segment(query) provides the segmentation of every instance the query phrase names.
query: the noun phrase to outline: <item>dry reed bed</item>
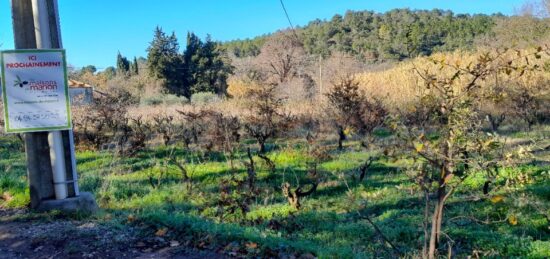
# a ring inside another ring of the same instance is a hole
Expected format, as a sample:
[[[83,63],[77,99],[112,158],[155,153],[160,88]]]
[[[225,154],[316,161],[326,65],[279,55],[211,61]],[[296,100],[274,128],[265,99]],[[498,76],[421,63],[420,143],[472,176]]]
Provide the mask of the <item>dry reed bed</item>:
[[[388,69],[371,72],[360,72],[355,75],[360,84],[360,88],[369,96],[379,98],[392,110],[406,107],[417,100],[418,96],[425,90],[422,86],[423,81],[419,73],[432,73],[441,77],[449,76],[457,70],[451,66],[464,67],[477,62],[480,56],[487,52],[495,54],[492,50],[480,50],[475,52],[469,51],[458,51],[434,54],[428,57],[421,57],[408,61],[401,62]],[[228,90],[231,97],[224,100],[208,104],[194,105],[195,104],[175,105],[140,106],[130,108],[130,114],[134,117],[140,116],[147,119],[162,115],[180,116],[177,111],[191,111],[201,109],[209,109],[233,116],[244,117],[250,112],[246,95],[246,90],[258,86],[248,81],[236,78],[230,78]],[[491,78],[481,83],[482,87],[486,85],[494,86],[497,79],[499,84],[505,87],[517,86],[535,88],[543,95],[550,93],[550,73],[538,71],[526,71],[522,77],[518,78],[504,74],[496,78]],[[298,116],[306,114],[316,116],[322,116],[327,99],[322,95],[318,95],[314,100],[288,100],[285,104],[284,110]],[[530,56],[529,62],[539,64],[542,68],[549,59],[547,54],[539,59]],[[509,50],[500,56],[502,60],[514,59],[517,55],[516,50]],[[469,77],[465,76],[456,83],[458,85],[467,81]],[[534,49],[520,50],[522,54],[532,53]],[[525,60],[518,60],[521,64]]]
[[[413,60],[400,63],[394,67],[385,71],[360,73],[356,76],[360,83],[360,87],[369,95],[375,97],[382,98],[387,105],[391,108],[398,108],[404,106],[414,101],[424,88],[420,87],[423,82],[418,72],[423,73],[432,73],[444,77],[451,75],[457,70],[450,66],[441,66],[442,62],[457,67],[465,67],[469,64],[475,64],[484,51],[473,52],[463,51],[456,51],[448,53],[437,53],[429,57],[421,57]],[[538,71],[526,71],[524,75],[518,79],[513,75],[499,75],[499,84],[509,87],[516,85],[524,87],[532,88],[536,87],[545,93],[549,92],[550,73]],[[548,61],[548,55],[537,59],[531,56],[529,62],[543,66],[545,61]],[[502,59],[514,59],[517,54],[516,51],[510,50],[502,56]],[[491,79],[481,83],[482,86],[489,85],[494,85],[496,78]],[[468,77],[463,77],[457,84],[463,83],[468,80]],[[532,53],[534,50],[520,50],[524,53]]]

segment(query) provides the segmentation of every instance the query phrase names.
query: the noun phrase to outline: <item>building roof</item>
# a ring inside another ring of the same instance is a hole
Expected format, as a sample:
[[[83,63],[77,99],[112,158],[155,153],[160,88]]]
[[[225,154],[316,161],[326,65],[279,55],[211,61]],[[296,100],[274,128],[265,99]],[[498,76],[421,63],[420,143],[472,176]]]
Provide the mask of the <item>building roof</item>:
[[[92,86],[86,83],[70,79],[69,78],[68,83],[70,88],[91,88]]]

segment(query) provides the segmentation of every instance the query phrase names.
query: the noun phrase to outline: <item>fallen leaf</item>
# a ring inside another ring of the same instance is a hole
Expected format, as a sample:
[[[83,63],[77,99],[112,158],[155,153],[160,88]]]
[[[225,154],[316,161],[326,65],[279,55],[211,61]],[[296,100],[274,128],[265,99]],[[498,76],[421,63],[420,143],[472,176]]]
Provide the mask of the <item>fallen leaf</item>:
[[[136,219],[135,215],[131,214],[130,213],[127,217],[128,222],[130,222],[130,223],[136,220]]]
[[[518,221],[517,217],[515,215],[511,215],[510,217],[509,215],[508,222],[512,225],[517,225]]]
[[[424,146],[424,144],[422,143],[415,143],[414,145],[416,152],[420,152],[419,153],[423,150]]]
[[[258,245],[258,244],[253,242],[249,242],[245,244],[246,248],[249,249],[257,249]]]
[[[491,198],[491,202],[496,204],[497,203],[498,203],[504,200],[504,196],[500,195],[496,195]]]
[[[154,234],[159,237],[165,236],[168,231],[168,229],[166,228],[162,228],[158,230],[156,230],[158,231]]]

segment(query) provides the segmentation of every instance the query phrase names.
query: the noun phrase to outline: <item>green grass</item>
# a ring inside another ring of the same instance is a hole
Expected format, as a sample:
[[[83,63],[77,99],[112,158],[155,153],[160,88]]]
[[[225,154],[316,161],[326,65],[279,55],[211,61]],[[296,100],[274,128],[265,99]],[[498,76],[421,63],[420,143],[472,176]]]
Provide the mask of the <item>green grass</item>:
[[[422,224],[423,202],[417,187],[400,168],[409,161],[376,161],[362,182],[358,181],[358,167],[374,154],[356,150],[348,144],[348,151],[330,151],[331,158],[320,165],[323,182],[314,194],[305,198],[299,211],[289,206],[280,189],[281,184],[286,181],[294,185],[310,181],[307,171],[308,157],[302,145],[275,146],[268,155],[277,165],[275,173],[270,171],[262,160],[254,157],[259,166],[257,183],[261,191],[255,198],[246,214],[242,215],[239,210],[221,220],[217,214],[221,179],[246,179],[246,169],[241,162],[236,162],[237,169],[233,171],[219,154],[202,156],[176,146],[176,154],[187,161],[190,168],[193,187],[191,191],[183,184],[177,167],[171,165],[166,168],[159,187],[149,184],[149,176],[156,180],[162,171],[153,158],[166,156],[168,149],[162,148],[146,151],[133,158],[118,157],[106,152],[82,152],[77,154],[81,190],[94,193],[104,213],[112,215],[121,225],[130,224],[146,225],[151,231],[166,226],[181,238],[192,240],[204,240],[221,245],[233,242],[256,242],[264,255],[270,251],[312,253],[321,257],[354,258],[391,256],[388,246],[381,241],[364,216],[369,217],[404,254],[414,256],[419,254],[423,240]],[[456,254],[464,258],[475,250],[489,257],[528,257],[537,258],[550,256],[550,227],[547,216],[550,212],[550,166],[525,165],[501,170],[493,186],[500,186],[494,194],[502,195],[504,200],[495,204],[487,198],[472,200],[473,195],[480,195],[485,178],[481,171],[468,177],[450,200],[445,213],[444,231]],[[22,207],[29,203],[26,182],[24,156],[16,139],[1,137],[0,194],[7,193],[13,198],[8,201],[0,200],[1,207]],[[519,222],[513,226],[507,219],[513,214]],[[126,217],[131,214],[138,219],[128,224]],[[245,154],[239,154],[240,159],[246,162]]]
[[[0,206],[11,208],[14,208],[26,206],[30,201],[29,191],[26,182],[26,167],[24,153],[22,153],[22,144],[19,139],[12,137],[8,138],[0,138],[0,195],[5,198],[0,199]]]

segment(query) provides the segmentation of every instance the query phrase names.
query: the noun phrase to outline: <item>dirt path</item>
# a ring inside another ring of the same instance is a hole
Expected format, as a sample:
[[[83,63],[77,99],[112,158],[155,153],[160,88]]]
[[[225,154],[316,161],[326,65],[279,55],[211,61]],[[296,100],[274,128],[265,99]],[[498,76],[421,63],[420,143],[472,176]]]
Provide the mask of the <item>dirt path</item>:
[[[226,258],[222,255],[208,251],[200,251],[182,246],[176,240],[166,240],[160,237],[143,238],[139,235],[137,230],[129,226],[117,227],[108,227],[93,221],[55,220],[46,221],[42,220],[9,220],[17,213],[25,213],[20,211],[9,211],[0,209],[0,259],[7,258],[11,259],[20,258]]]

